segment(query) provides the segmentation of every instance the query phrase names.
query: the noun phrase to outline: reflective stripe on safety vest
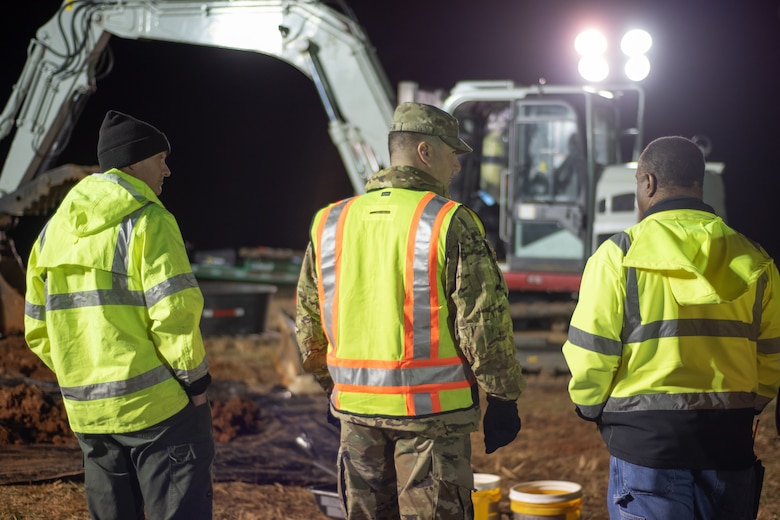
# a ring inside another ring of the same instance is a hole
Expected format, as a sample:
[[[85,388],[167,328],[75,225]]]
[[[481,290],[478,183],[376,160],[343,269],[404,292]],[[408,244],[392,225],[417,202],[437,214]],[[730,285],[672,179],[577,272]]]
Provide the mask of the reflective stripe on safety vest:
[[[405,189],[417,200],[410,222],[405,247],[405,261],[403,279],[403,332],[399,355],[392,359],[352,359],[342,354],[339,335],[339,326],[365,327],[360,323],[339,324],[339,312],[344,302],[340,302],[341,260],[344,248],[343,237],[349,214],[359,197],[352,198],[326,208],[315,223],[313,239],[318,253],[318,277],[323,327],[329,342],[328,367],[334,382],[334,403],[347,394],[383,396],[391,401],[394,411],[385,411],[388,415],[417,416],[473,406],[471,395],[472,378],[455,348],[449,330],[441,331],[442,316],[446,316],[446,302],[440,301],[441,269],[445,259],[439,257],[441,241],[446,240],[446,228],[458,204],[429,192],[415,192]],[[357,413],[372,413],[359,406],[349,411]],[[386,338],[376,338],[377,348],[381,349]],[[443,392],[450,392],[445,399],[441,396]],[[400,219],[402,225],[407,225],[407,220]]]

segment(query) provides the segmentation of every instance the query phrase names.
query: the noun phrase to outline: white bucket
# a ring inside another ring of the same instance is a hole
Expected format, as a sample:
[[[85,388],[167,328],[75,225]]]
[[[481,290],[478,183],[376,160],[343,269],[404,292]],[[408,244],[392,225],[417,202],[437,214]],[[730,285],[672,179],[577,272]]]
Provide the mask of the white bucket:
[[[581,516],[581,502],[582,488],[580,484],[572,482],[547,480],[522,483],[512,487],[510,491],[510,504],[514,520],[579,520]]]

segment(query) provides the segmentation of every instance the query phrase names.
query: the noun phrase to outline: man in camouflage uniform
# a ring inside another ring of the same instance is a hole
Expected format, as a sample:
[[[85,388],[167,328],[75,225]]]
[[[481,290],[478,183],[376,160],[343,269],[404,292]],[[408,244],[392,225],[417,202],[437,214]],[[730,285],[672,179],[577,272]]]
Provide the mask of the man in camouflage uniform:
[[[460,166],[458,155],[472,151],[459,137],[458,120],[429,104],[405,103],[396,108],[389,134],[390,166],[368,179],[365,194],[329,205],[315,215],[298,285],[296,331],[305,370],[313,374],[330,398],[329,420],[340,424],[339,490],[347,519],[473,519],[470,434],[479,428],[479,389],[485,392],[488,404],[484,419],[486,454],[513,441],[521,428],[516,402],[526,383],[516,357],[506,286],[478,217],[468,208],[448,199],[447,187]]]

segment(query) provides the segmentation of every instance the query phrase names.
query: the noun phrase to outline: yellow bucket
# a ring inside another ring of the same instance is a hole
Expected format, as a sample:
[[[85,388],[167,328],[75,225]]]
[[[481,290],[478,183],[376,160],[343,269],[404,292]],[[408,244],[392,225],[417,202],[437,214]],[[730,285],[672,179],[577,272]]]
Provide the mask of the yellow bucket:
[[[474,520],[497,520],[500,518],[499,503],[501,498],[500,477],[496,475],[483,473],[474,473],[474,483],[475,491],[472,492],[472,500],[474,508]]]
[[[514,486],[510,490],[510,504],[514,520],[579,520],[581,516],[581,501],[582,489],[581,485],[573,482],[545,480],[522,483]]]

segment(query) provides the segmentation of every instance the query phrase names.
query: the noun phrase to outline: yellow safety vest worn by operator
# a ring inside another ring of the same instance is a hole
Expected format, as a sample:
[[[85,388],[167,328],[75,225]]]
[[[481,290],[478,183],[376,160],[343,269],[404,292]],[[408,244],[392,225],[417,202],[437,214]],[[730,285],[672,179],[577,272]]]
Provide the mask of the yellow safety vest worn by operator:
[[[334,383],[332,403],[341,412],[370,416],[419,417],[473,407],[472,386],[475,382],[471,371],[458,354],[448,323],[450,318],[443,288],[447,229],[459,204],[430,192],[393,188],[382,188],[332,205],[317,212],[312,227],[312,243],[316,252],[320,309],[323,327],[329,342],[327,364]]]
[[[780,282],[774,261],[759,247],[727,226],[708,206],[695,199],[679,199],[656,205],[640,222],[602,244],[586,264],[580,295],[581,304],[576,307],[563,351],[573,375],[568,389],[581,417],[596,421],[611,454],[627,462],[653,468],[745,469],[753,463],[751,430],[753,419],[777,393],[780,380]]]
[[[34,244],[28,265],[25,319],[25,337],[31,349],[56,373],[72,431],[93,434],[134,432],[155,425],[182,410],[190,399],[183,388],[209,374],[199,327],[204,299],[194,278],[177,223],[147,184],[116,169],[86,177],[71,190]]]

